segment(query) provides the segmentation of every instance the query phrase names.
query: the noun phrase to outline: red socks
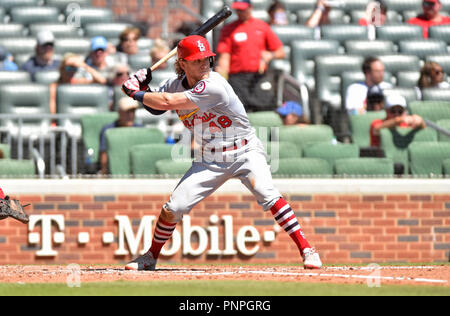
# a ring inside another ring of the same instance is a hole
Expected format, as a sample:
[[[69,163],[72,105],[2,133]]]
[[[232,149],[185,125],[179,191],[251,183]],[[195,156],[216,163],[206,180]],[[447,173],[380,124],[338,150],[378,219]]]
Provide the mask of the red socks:
[[[159,218],[157,222],[151,247],[149,251],[150,252],[152,253],[154,259],[158,259],[160,253],[162,248],[166,242],[170,239],[177,225],[177,223],[168,223]]]

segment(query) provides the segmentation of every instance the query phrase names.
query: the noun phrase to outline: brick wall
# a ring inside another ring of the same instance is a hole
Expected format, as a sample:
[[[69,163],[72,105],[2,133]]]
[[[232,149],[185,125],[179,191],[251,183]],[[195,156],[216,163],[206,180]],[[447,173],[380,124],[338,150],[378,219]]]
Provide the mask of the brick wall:
[[[328,194],[289,194],[285,196],[295,211],[309,240],[320,252],[325,263],[437,262],[450,261],[450,194]],[[114,255],[118,249],[119,225],[116,216],[128,216],[133,232],[137,234],[142,217],[150,215],[157,216],[163,204],[170,194],[93,194],[71,194],[16,194],[22,201],[32,203],[29,212],[32,216],[47,215],[63,215],[65,227],[61,229],[54,221],[50,233],[64,233],[64,241],[60,243],[51,242],[52,249],[58,253],[54,256],[41,257],[36,254],[42,248],[43,236],[34,244],[29,243],[29,232],[42,236],[43,225],[39,221],[30,232],[27,226],[9,219],[0,222],[0,264],[53,264],[80,263],[85,264],[126,262],[133,255]],[[236,249],[236,236],[244,226],[254,226],[258,232],[262,241],[244,244],[249,249],[259,245],[259,250],[255,255],[247,256],[239,252],[233,256],[208,255],[206,250],[201,256],[183,255],[181,249],[174,255],[162,258],[171,262],[190,263],[246,262],[251,263],[291,263],[300,262],[295,245],[284,232],[275,233],[275,240],[266,242],[264,233],[273,234],[275,223],[270,213],[263,213],[251,195],[220,193],[210,197],[196,207],[191,214],[191,226],[202,226],[210,237],[212,233],[206,227],[217,227],[220,250],[225,248],[225,224],[222,216],[232,216],[234,249]],[[104,243],[102,238],[105,232],[114,233],[113,243]],[[79,244],[79,233],[89,233],[89,243]],[[194,233],[191,239],[192,249],[198,248],[198,237]],[[220,220],[216,225],[210,215],[217,215]],[[182,224],[177,229],[181,234]],[[144,247],[141,242],[139,249]]]

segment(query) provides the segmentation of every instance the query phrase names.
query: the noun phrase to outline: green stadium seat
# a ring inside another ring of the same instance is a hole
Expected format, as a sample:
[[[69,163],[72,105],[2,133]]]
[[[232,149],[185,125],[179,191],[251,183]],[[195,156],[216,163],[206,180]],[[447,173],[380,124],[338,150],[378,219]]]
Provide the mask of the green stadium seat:
[[[92,5],[92,0],[45,0],[45,4],[48,6],[56,7],[62,12],[66,12],[67,7],[68,5],[72,5],[75,7],[88,7]]]
[[[327,40],[336,40],[340,42],[342,47],[345,42],[351,40],[368,40],[368,28],[364,26],[347,24],[343,24],[341,25],[327,25],[321,26],[321,38]]]
[[[292,12],[296,12],[302,10],[312,10],[315,6],[317,1],[315,0],[282,0],[281,3],[283,3],[286,8],[286,10]]]
[[[388,178],[394,176],[394,164],[391,159],[379,158],[349,158],[347,159],[340,159],[336,161],[335,166],[335,170],[336,176],[341,177],[384,177]]]
[[[370,147],[370,127],[372,122],[376,119],[383,119],[387,116],[385,111],[378,111],[376,112],[368,112],[363,115],[354,115],[350,116],[350,125],[351,135],[353,143],[357,145],[362,148]]]
[[[284,45],[290,45],[292,41],[297,40],[314,40],[314,29],[312,28],[301,25],[278,25],[272,27],[273,30],[278,36]]]
[[[35,73],[35,82],[43,84],[50,84],[58,81],[60,76],[60,75],[59,71],[55,70],[56,71],[40,71]]]
[[[445,159],[443,162],[443,170],[444,174],[446,177],[450,177],[450,159]]]
[[[369,2],[369,0],[345,0],[344,3],[345,4],[344,7],[345,11],[349,13],[349,12],[361,10],[365,10],[367,5]]]
[[[384,95],[387,96],[391,94],[395,94],[403,96],[406,100],[408,104],[411,102],[417,101],[419,97],[416,89],[414,88],[400,87],[397,86],[392,88],[383,90]]]
[[[0,71],[0,84],[17,83],[27,83],[31,82],[31,77],[29,73],[24,71]]]
[[[36,175],[36,171],[35,164],[33,160],[26,160],[4,159],[0,159],[0,178],[34,178]]]
[[[416,71],[420,72],[421,66],[420,60],[417,56],[411,55],[397,54],[392,55],[386,55],[378,56],[385,66],[385,71],[389,72],[395,76],[398,72],[403,71]]]
[[[302,158],[302,151],[296,144],[289,142],[263,142],[264,147],[266,150],[269,160],[270,161],[274,159],[295,158]]]
[[[418,86],[418,82],[420,77],[420,72],[414,71],[402,71],[397,73],[396,77],[397,81],[397,87],[413,88]]]
[[[60,17],[60,13],[58,9],[54,7],[50,7],[34,6],[30,7],[28,6],[26,7],[15,7],[11,9],[10,14],[12,22],[22,24],[27,26],[32,24],[39,23],[54,23],[61,22],[59,18]]]
[[[44,30],[47,31],[51,31],[56,39],[63,38],[75,38],[79,37],[83,35],[82,29],[76,27],[69,24],[63,23],[39,23],[35,24],[31,24],[29,27],[29,32],[30,32],[29,36],[36,37],[38,33]]]
[[[422,92],[422,100],[425,101],[449,101],[450,99],[450,89],[434,88],[425,88],[421,90]]]
[[[408,24],[399,24],[397,25],[387,25],[381,26],[376,28],[376,36],[377,40],[385,40],[390,41],[397,45],[402,41],[411,40],[423,39],[422,29],[420,26]]]
[[[449,45],[450,45],[450,25],[436,25],[438,26],[433,26],[429,28],[429,38],[443,41]]]
[[[72,53],[81,55],[86,56],[90,51],[90,40],[86,38],[60,38],[55,40],[54,49],[56,54],[63,55],[67,53]]]
[[[390,41],[385,41],[377,40],[373,41],[365,40],[355,41],[351,41],[346,41],[344,46],[347,53],[351,55],[361,55],[366,57],[371,56],[376,56],[386,54],[394,54],[394,44]]]
[[[450,131],[450,119],[443,119],[445,120],[441,120],[437,121],[437,125],[447,130],[448,131]],[[444,142],[450,142],[450,137],[442,133],[439,133],[438,136],[439,141]]]
[[[329,17],[329,24],[332,25],[337,25],[341,24],[347,20],[345,19],[349,20],[348,19],[345,14],[345,11],[335,8],[329,12],[328,19]],[[297,12],[297,23],[303,25],[308,21],[313,12],[313,10],[300,10],[298,11]]]
[[[32,117],[33,114],[47,114],[50,112],[49,107],[49,87],[45,85],[30,83],[17,83],[15,84],[6,84],[0,85],[0,113],[11,114],[26,114],[30,117],[23,121],[23,128],[21,132],[22,136],[28,136],[36,133],[40,133],[44,130],[48,130],[50,126],[50,119],[37,119]],[[5,119],[1,125],[7,126],[13,131],[17,126],[14,120]],[[17,134],[17,131],[12,132]]]
[[[152,81],[150,84],[150,85],[153,90],[157,89],[156,90],[167,80],[176,76],[174,72],[171,70],[159,70],[152,73]]]
[[[431,61],[440,64],[444,72],[445,73],[449,75],[450,73],[450,55],[448,54],[444,54],[440,55],[435,55],[427,56],[426,61]]]
[[[12,8],[19,7],[35,6],[39,5],[40,0],[0,0],[0,6],[2,9],[3,7],[7,14]]]
[[[25,29],[24,25],[20,24],[17,24],[11,23],[9,24],[1,24],[0,31],[0,38],[8,38],[19,37],[23,37],[25,34],[26,29]]]
[[[381,149],[383,149],[387,158],[393,159],[394,163],[401,164],[404,166],[404,174],[409,174],[409,164],[408,147],[414,142],[421,142],[426,141],[437,142],[437,132],[429,128],[423,129],[418,129],[414,130],[410,128],[397,128],[395,129],[385,129],[381,130]]]
[[[255,128],[257,136],[263,141],[270,139],[271,132],[271,128],[280,127],[284,124],[281,118],[276,112],[272,111],[260,111],[258,112],[248,113],[248,117],[251,125]]]
[[[302,150],[312,143],[321,142],[331,142],[334,136],[333,131],[330,126],[326,125],[309,125],[304,127],[294,126],[284,126],[279,128],[278,133],[278,139],[272,137],[272,141],[290,142],[295,144]]]
[[[81,124],[82,132],[82,136],[83,142],[86,152],[90,159],[91,163],[95,163],[99,161],[99,157],[100,135],[101,131],[104,126],[113,122],[118,119],[118,112],[107,112],[105,113],[101,113],[89,115],[82,116],[80,120]]]
[[[421,176],[430,177],[437,176],[441,177],[443,174],[443,161],[450,158],[450,143],[438,142],[417,142],[409,145],[409,151],[411,166],[411,170],[413,175],[417,176]]]
[[[151,66],[151,58],[149,54],[138,54],[134,55],[129,55],[128,58],[128,63],[131,69],[135,71],[136,71],[142,68],[147,68]]]
[[[131,27],[133,25],[126,23],[91,23],[93,24],[88,24],[83,27],[85,32],[84,36],[90,38],[98,36],[102,36],[109,40],[110,39],[115,39],[119,38],[120,34],[127,28]]]
[[[9,159],[11,156],[11,149],[10,145],[6,144],[0,144],[0,150],[3,154],[3,159]]]
[[[425,60],[427,56],[432,55],[447,54],[447,44],[443,41],[439,40],[427,39],[423,39],[421,40],[404,40],[400,41],[399,46],[399,53],[404,54],[414,55],[420,58],[420,59]]]
[[[6,22],[5,19],[5,17],[6,13],[4,8],[2,7],[0,7],[0,23],[2,23]]]
[[[277,161],[278,165],[276,169],[273,173],[274,176],[281,177],[312,177],[331,178],[333,174],[332,168],[327,161],[322,159],[316,158],[286,158]]]
[[[34,54],[36,45],[36,39],[34,38],[22,37],[24,38],[16,38],[12,37],[14,38],[0,38],[0,45],[4,47],[6,51],[13,55],[22,54],[27,54],[31,55]]]
[[[422,9],[422,1],[420,0],[385,0],[386,5],[388,8],[390,10],[398,12],[409,11],[421,11]]]
[[[434,122],[445,119],[450,119],[450,101],[417,101],[409,104],[409,109],[411,114],[415,114]]]
[[[330,165],[330,166],[334,167],[335,163],[338,159],[351,158],[358,158],[360,154],[359,147],[355,144],[345,144],[337,143],[339,144],[323,143],[316,143],[309,146],[304,149],[304,158],[320,158],[326,160]]]
[[[155,143],[164,143],[164,135],[159,129],[153,128],[124,127],[122,128],[117,128],[106,130],[107,151],[110,174],[118,176],[127,176],[131,174],[130,163],[130,148],[136,145]]]
[[[114,16],[112,10],[108,8],[86,7],[82,7],[69,13],[66,9],[66,15],[68,19],[73,19],[73,21],[79,22],[82,27],[84,27],[89,24],[96,23],[110,23],[114,21]]]
[[[215,13],[220,11],[223,7],[224,5],[223,1],[201,1],[200,14],[205,17],[208,18],[212,17]]]
[[[156,167],[157,173],[160,175],[171,176],[183,176],[190,169],[192,165],[192,161],[191,159],[181,160],[164,160],[164,159],[156,162]]]
[[[291,44],[291,71],[293,76],[299,81],[306,84],[314,92],[315,86],[314,70],[315,68],[315,58],[322,55],[338,54],[339,46],[339,42],[332,40],[322,40],[318,41],[312,40],[306,40],[302,41],[293,41]]]
[[[160,160],[172,160],[172,150],[174,146],[169,144],[145,144],[143,145],[137,145],[130,148],[131,173],[136,176],[154,175],[158,173],[156,167],[156,162]]]

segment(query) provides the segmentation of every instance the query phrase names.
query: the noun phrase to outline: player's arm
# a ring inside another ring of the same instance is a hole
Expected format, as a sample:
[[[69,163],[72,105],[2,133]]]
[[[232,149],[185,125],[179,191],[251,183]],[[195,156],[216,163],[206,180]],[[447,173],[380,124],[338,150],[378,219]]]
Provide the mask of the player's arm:
[[[156,110],[175,110],[196,109],[197,107],[193,102],[186,97],[184,93],[169,93],[165,92],[159,93],[153,93],[155,92],[149,93],[148,92],[143,95],[143,99],[142,103],[146,106],[150,107]]]

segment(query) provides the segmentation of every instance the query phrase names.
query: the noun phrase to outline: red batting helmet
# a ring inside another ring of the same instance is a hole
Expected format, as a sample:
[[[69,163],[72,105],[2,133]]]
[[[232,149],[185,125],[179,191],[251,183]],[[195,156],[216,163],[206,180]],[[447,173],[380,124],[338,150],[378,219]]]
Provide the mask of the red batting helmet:
[[[217,56],[211,50],[208,41],[204,37],[197,35],[192,35],[194,36],[189,36],[183,39],[178,45],[178,58],[190,61],[212,57]]]

